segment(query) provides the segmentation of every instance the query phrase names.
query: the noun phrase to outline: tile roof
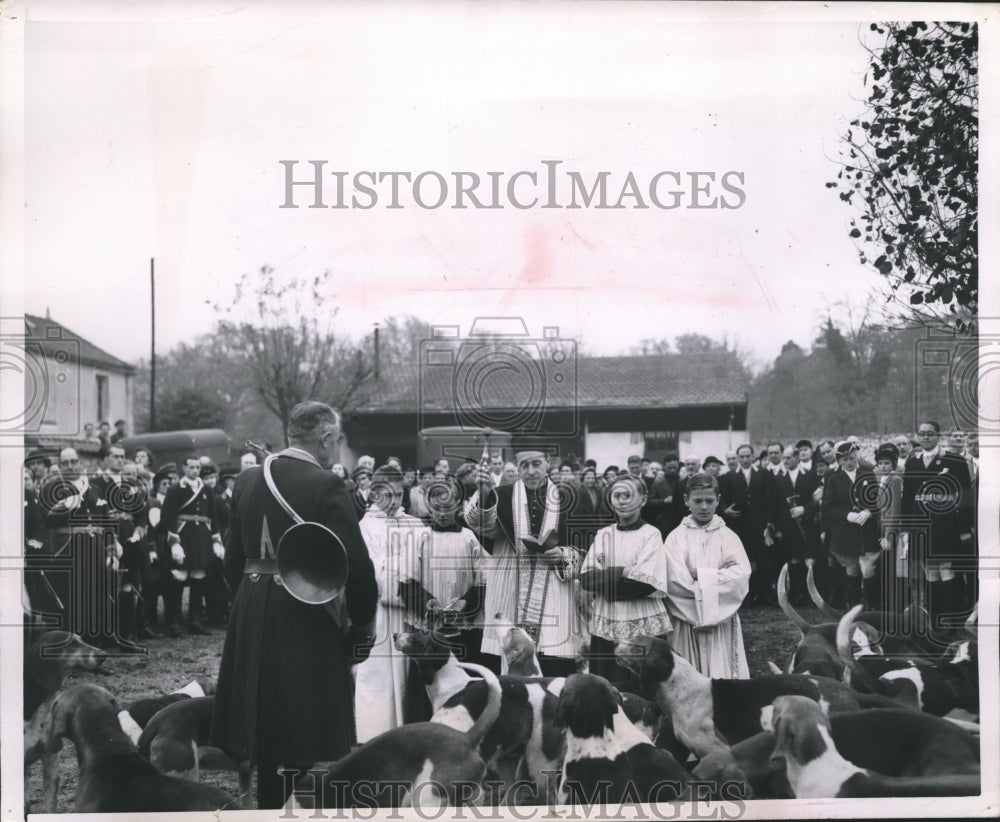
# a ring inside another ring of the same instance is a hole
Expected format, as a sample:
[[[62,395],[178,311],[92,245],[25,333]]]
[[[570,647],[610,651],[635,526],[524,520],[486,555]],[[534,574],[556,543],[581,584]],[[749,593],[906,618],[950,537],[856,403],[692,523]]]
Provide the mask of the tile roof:
[[[730,352],[609,357],[582,357],[577,361],[542,366],[538,360],[496,355],[459,357],[454,364],[426,365],[420,370],[413,365],[381,363],[379,387],[360,411],[371,413],[404,413],[418,410],[418,402],[425,411],[448,411],[454,407],[456,397],[473,404],[469,407],[497,409],[523,407],[523,401],[512,404],[511,397],[533,398],[548,408],[674,408],[707,405],[744,405],[747,401],[747,387],[738,358]]]
[[[78,350],[78,361],[82,364],[92,365],[130,374],[135,374],[135,367],[108,353],[52,319],[25,314],[25,343],[36,346],[48,357],[55,358],[69,354],[71,361],[75,359]],[[65,346],[65,341],[71,342],[70,346]]]

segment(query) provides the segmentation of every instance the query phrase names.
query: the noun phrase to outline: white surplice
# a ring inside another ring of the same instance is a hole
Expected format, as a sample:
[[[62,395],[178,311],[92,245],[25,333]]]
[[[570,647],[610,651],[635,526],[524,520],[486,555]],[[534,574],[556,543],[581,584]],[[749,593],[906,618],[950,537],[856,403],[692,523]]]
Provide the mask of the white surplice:
[[[375,569],[380,600],[376,616],[376,640],[369,659],[357,667],[355,691],[355,710],[357,737],[359,743],[365,742],[384,732],[403,724],[403,698],[405,693],[406,657],[393,646],[393,634],[403,630],[403,604],[397,595],[399,579],[408,577],[408,569],[414,566],[421,534],[428,529],[419,519],[403,513],[390,517],[375,506],[365,514],[359,524]]]
[[[727,527],[721,517],[715,516],[706,526],[699,526],[689,515],[667,537],[665,543],[668,567],[668,609],[675,627],[671,642],[675,651],[689,661],[704,675],[714,678],[750,678],[738,614],[738,610],[748,591],[751,567],[739,537]]]

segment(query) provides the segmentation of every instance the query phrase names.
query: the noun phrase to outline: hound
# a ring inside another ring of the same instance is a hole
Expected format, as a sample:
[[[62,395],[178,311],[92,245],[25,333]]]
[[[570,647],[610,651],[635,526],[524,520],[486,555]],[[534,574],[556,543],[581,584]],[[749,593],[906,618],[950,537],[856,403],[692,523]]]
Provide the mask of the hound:
[[[57,756],[64,738],[71,739],[76,749],[79,771],[75,809],[76,813],[113,813],[217,811],[236,807],[233,798],[218,788],[162,774],[146,759],[139,754],[118,722],[119,705],[108,691],[95,685],[85,684],[62,691],[54,697],[47,749]],[[55,777],[55,791],[59,787]]]
[[[673,652],[667,641],[653,637],[643,637],[631,642],[619,643],[616,650],[619,663],[639,676],[642,696],[656,699],[665,713],[670,713],[676,738],[700,759],[760,732],[760,709],[780,695],[799,694],[827,703],[831,713],[858,709],[863,706],[886,706],[896,704],[882,697],[859,694],[836,680],[800,675],[775,675],[746,680],[710,679],[699,672],[686,660]]]
[[[213,769],[235,771],[238,777],[240,806],[250,809],[251,769],[249,761],[234,762],[221,751],[208,745],[214,707],[214,696],[183,698],[166,705],[149,720],[142,732],[137,744],[138,751],[163,773],[199,782],[201,765],[211,763]]]
[[[888,776],[861,768],[842,756],[834,743],[830,721],[816,701],[800,696],[781,696],[762,711],[761,724],[775,735],[775,745],[771,758],[777,767],[784,769],[793,792],[797,798],[844,798],[922,796],[954,796],[977,795],[981,792],[978,766],[974,772],[914,776]],[[902,714],[911,722],[919,715]]]
[[[502,783],[509,786],[522,777],[532,781],[538,794],[554,800],[547,772],[557,771],[561,766],[565,741],[563,732],[555,723],[558,696],[565,682],[565,678],[527,678],[515,676],[501,676],[502,700],[500,718],[487,732],[478,750]],[[469,676],[440,635],[432,631],[423,630],[409,633],[399,633],[394,636],[395,647],[416,662],[432,706],[432,721],[465,731],[476,721],[486,700],[486,686],[483,681]]]
[[[436,722],[423,722],[400,726],[377,736],[326,768],[318,768],[296,776],[292,793],[286,806],[287,810],[326,808],[371,807],[402,807],[439,808],[444,805],[456,807],[477,799],[487,768],[477,749],[484,736],[500,716],[502,695],[499,679],[488,669],[469,663],[460,663],[463,668],[480,673],[488,692],[485,708],[466,733]]]

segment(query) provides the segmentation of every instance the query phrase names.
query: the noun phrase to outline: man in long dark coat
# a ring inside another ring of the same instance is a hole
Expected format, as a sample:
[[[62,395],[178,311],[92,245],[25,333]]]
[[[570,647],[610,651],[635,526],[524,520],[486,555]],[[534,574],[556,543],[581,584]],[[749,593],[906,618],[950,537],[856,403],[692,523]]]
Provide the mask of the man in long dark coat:
[[[976,568],[976,551],[973,535],[975,520],[975,498],[968,464],[966,460],[939,447],[940,427],[935,421],[924,421],[917,429],[923,452],[906,460],[903,482],[903,524],[909,534],[909,556],[923,575],[927,586],[926,604],[935,628],[948,627],[939,623],[942,617],[949,615],[954,619],[970,612],[973,603],[973,592],[964,590],[961,570]]]
[[[802,468],[797,447],[789,445],[784,450],[783,456],[784,470],[773,478],[770,484],[768,519],[780,536],[779,566],[788,562],[791,592],[789,597],[793,605],[799,606],[809,603],[806,580],[807,566],[817,559],[818,539],[813,530],[812,520],[819,508],[813,494],[819,484],[818,477],[812,472]]]
[[[769,484],[766,473],[753,465],[754,451],[748,443],[737,448],[738,468],[719,478],[721,500],[718,511],[728,526],[740,539],[751,565],[752,572],[747,603],[766,603],[772,600],[771,583],[773,576],[772,548],[765,546],[764,532],[768,522],[767,512]]]
[[[879,581],[878,577],[881,548],[881,529],[879,517],[879,480],[873,472],[859,465],[859,447],[850,441],[840,441],[835,448],[839,465],[838,470],[827,477],[822,502],[822,517],[825,527],[830,534],[830,553],[846,572],[845,603],[849,608],[861,601],[862,592],[868,609],[880,609]]]
[[[262,466],[240,473],[234,489],[230,527],[225,554],[225,573],[235,594],[217,685],[211,743],[238,759],[248,759],[258,767],[257,807],[278,809],[286,799],[286,788],[278,767],[306,770],[315,761],[335,760],[348,753],[354,738],[352,668],[358,640],[368,634],[378,600],[375,575],[344,481],[329,470],[339,449],[340,417],[326,404],[311,401],[298,404],[291,412],[288,429],[290,446],[269,463],[272,478],[283,499],[304,521],[323,524],[338,536],[347,550],[348,572],[346,590],[335,602],[342,603],[352,626],[335,608],[305,604],[292,596],[276,576],[275,558],[278,542],[294,521],[269,490]]]

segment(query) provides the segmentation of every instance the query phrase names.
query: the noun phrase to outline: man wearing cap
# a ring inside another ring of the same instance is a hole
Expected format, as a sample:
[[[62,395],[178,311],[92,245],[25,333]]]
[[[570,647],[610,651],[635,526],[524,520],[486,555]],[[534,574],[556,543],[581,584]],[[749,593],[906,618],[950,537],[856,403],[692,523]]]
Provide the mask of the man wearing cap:
[[[486,562],[486,615],[499,613],[529,634],[536,643],[543,676],[568,676],[576,671],[575,658],[590,640],[577,612],[574,579],[583,557],[583,549],[572,547],[573,532],[568,511],[569,501],[548,478],[549,460],[546,450],[525,448],[516,454],[519,478],[513,485],[494,487],[488,464],[480,463],[476,475],[477,490],[466,507],[465,520],[472,531],[493,540],[490,560]],[[484,632],[482,653],[498,656],[502,653],[495,631]]]
[[[830,553],[846,572],[844,600],[848,608],[860,602],[863,590],[866,607],[878,610],[881,606],[878,578],[878,562],[881,549],[880,540],[878,481],[873,472],[859,466],[859,448],[854,442],[840,441],[835,448],[840,470],[829,475],[825,485],[822,506],[822,518],[830,537]]]
[[[795,444],[795,448],[798,454],[798,463],[801,470],[808,472],[812,471],[812,463],[813,447],[811,441],[807,439],[801,439]]]
[[[257,766],[257,808],[273,810],[285,804],[287,783],[278,771],[280,766],[305,770],[312,762],[336,760],[348,753],[354,741],[353,690],[350,669],[376,611],[377,591],[374,570],[342,479],[329,470],[339,449],[340,417],[330,406],[309,400],[292,408],[287,433],[290,446],[266,463],[272,483],[285,502],[303,520],[324,525],[336,535],[346,550],[347,576],[345,591],[334,600],[334,608],[305,603],[294,597],[276,574],[276,548],[294,520],[269,487],[264,467],[241,472],[233,492],[232,517],[225,558],[226,575],[235,594],[219,672],[210,742],[236,761],[249,761]]]
[[[975,521],[975,504],[968,464],[962,457],[940,448],[940,425],[933,421],[923,421],[917,428],[923,453],[909,457],[906,463],[903,486],[903,514],[908,533],[910,560],[916,563],[926,582],[925,604],[931,616],[933,628],[945,627],[940,620],[949,615],[957,616],[970,610],[975,599],[975,589],[972,580],[963,580],[956,565],[971,569],[976,567],[976,551],[973,537]]]

